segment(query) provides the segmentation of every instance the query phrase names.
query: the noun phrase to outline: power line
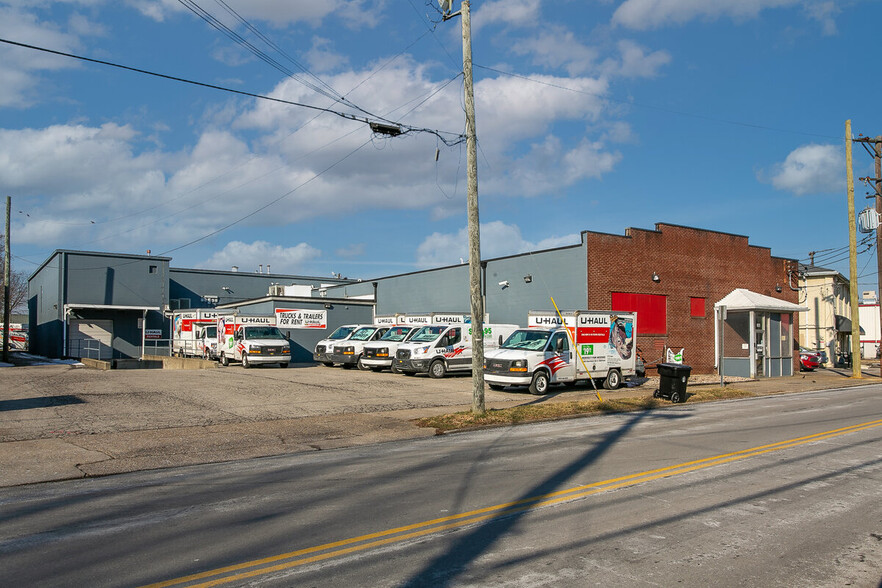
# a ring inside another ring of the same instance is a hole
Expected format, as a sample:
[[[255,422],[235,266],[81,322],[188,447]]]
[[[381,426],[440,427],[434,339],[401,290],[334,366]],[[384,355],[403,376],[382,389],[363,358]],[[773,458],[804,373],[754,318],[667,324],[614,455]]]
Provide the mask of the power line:
[[[121,69],[173,81],[222,91],[249,97],[313,110],[332,114],[348,120],[376,125],[379,120],[400,128],[400,134],[415,133],[426,133],[434,135],[448,146],[454,146],[466,140],[465,135],[433,129],[412,126],[396,122],[374,115],[369,115],[370,118],[338,111],[332,109],[273,97],[192,80],[124,65],[108,61],[95,59],[1,38],[0,42],[24,48]],[[445,138],[445,135],[452,138]]]

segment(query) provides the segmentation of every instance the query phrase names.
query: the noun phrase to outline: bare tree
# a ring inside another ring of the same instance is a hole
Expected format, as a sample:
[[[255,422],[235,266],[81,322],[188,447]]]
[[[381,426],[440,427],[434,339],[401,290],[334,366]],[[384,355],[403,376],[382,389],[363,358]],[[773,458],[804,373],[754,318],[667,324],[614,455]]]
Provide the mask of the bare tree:
[[[28,290],[27,276],[21,272],[12,271],[11,274],[9,287],[10,297],[10,306],[11,312],[21,312],[26,310]],[[2,270],[0,270],[0,309],[2,309],[5,302],[5,297],[6,287]],[[4,235],[0,234],[0,262],[5,258],[5,250],[3,236]],[[2,323],[2,316],[0,316],[0,323]],[[1,269],[3,264],[0,264]]]

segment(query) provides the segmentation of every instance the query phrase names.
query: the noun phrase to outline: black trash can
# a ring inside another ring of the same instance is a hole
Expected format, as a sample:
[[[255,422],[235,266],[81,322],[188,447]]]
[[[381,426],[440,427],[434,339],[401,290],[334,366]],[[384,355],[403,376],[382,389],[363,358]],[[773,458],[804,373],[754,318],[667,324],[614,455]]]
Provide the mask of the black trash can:
[[[687,365],[668,363],[662,363],[657,365],[660,378],[659,389],[655,391],[654,396],[669,399],[675,403],[685,402],[687,382],[691,372],[691,367]]]

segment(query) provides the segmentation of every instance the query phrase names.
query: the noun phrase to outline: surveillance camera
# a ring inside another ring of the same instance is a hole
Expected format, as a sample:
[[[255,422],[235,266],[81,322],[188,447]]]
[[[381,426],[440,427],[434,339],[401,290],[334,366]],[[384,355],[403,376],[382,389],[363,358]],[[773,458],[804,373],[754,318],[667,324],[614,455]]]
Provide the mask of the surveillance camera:
[[[504,287],[506,287],[510,285],[509,281],[505,280],[499,282],[499,286]]]

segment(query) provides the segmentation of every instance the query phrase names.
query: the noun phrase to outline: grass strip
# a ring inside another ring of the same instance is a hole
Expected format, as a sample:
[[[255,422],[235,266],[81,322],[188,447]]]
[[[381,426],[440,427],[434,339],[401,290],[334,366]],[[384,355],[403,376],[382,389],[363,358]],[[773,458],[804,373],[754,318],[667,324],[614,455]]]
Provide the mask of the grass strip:
[[[417,426],[433,428],[440,432],[480,427],[510,425],[548,420],[553,420],[583,415],[617,413],[622,413],[640,410],[647,410],[671,404],[665,399],[656,399],[652,395],[611,400],[555,401],[537,404],[527,404],[509,408],[491,409],[479,416],[467,411],[422,418],[415,421]],[[752,393],[732,387],[717,387],[703,388],[687,391],[687,402],[691,403],[756,396]]]

